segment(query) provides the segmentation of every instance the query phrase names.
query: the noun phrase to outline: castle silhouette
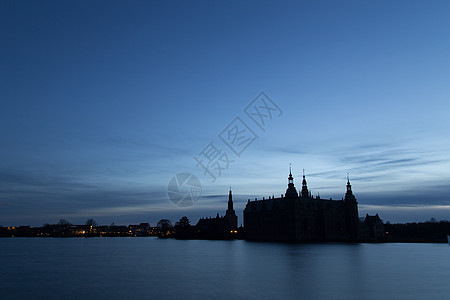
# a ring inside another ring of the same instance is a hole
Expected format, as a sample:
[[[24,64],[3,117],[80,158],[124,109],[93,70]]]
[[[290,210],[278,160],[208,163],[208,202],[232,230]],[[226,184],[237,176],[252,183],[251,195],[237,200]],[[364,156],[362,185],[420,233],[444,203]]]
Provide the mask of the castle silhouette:
[[[249,240],[284,241],[302,242],[311,241],[342,241],[349,242],[359,240],[359,229],[358,204],[353,194],[348,176],[345,196],[342,200],[322,199],[318,196],[314,198],[308,190],[306,179],[303,173],[302,188],[299,194],[294,185],[294,180],[290,169],[286,193],[279,198],[271,197],[262,200],[248,201],[243,214],[244,220],[245,238]]]
[[[232,192],[230,187],[228,205],[225,216],[221,217],[217,214],[216,218],[200,218],[196,226],[195,238],[212,239],[232,239],[237,237],[237,216],[233,207]]]
[[[291,169],[288,178],[288,186],[286,192],[280,198],[270,197],[266,199],[250,201],[249,199],[243,212],[244,227],[237,228],[237,217],[233,207],[232,192],[230,187],[228,202],[228,208],[225,215],[200,219],[195,226],[190,226],[187,217],[183,217],[176,225],[174,237],[182,239],[232,239],[239,238],[249,240],[292,242],[357,242],[361,241],[372,242],[385,241],[384,224],[377,214],[373,216],[366,215],[364,220],[359,221],[357,200],[353,194],[348,175],[345,196],[341,200],[323,199],[319,196],[313,197],[307,186],[306,177],[303,171],[302,189],[299,193],[295,187]]]

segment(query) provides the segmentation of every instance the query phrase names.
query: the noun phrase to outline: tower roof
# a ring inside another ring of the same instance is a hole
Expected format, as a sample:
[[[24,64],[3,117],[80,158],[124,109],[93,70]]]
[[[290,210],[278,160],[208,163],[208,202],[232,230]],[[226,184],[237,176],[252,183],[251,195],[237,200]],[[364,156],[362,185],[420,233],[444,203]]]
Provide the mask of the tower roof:
[[[309,196],[309,192],[307,186],[307,184],[305,176],[305,169],[303,169],[303,177],[302,184],[301,197],[304,198],[308,198]]]
[[[288,188],[287,188],[285,196],[288,197],[298,197],[298,194],[296,189],[294,185],[294,182],[291,169],[291,164],[289,168],[288,184]]]
[[[352,192],[351,184],[350,183],[349,179],[349,175],[347,172],[347,182],[346,189],[345,200],[355,200],[356,202],[356,199]]]

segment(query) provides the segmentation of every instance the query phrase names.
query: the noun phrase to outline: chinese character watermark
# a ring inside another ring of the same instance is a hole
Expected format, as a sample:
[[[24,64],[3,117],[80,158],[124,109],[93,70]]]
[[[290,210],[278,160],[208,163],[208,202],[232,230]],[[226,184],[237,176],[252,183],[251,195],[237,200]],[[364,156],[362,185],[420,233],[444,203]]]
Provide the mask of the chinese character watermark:
[[[277,106],[275,102],[271,99],[262,91],[244,110],[248,117],[254,121],[258,125],[261,130],[265,131],[266,129],[267,122],[271,120],[276,117],[280,117],[283,113],[281,109]]]
[[[254,128],[248,125],[242,117],[236,116],[218,135],[219,140],[228,148],[224,149],[218,146],[212,141],[201,151],[194,158],[195,166],[201,169],[202,173],[210,178],[211,182],[215,182],[222,174],[222,171],[228,170],[231,163],[235,162],[225,150],[230,150],[238,159],[242,154],[258,137]],[[283,112],[277,104],[263,92],[260,92],[255,99],[248,104],[244,110],[247,119],[252,120],[261,131],[265,132],[269,122],[281,116]]]
[[[251,129],[251,128],[244,123],[241,118],[237,117],[219,134],[219,138],[239,157],[258,137]]]
[[[196,167],[202,168],[203,175],[207,175],[211,177],[213,182],[215,182],[217,177],[215,176],[221,176],[223,170],[229,169],[230,164],[234,162],[234,160],[230,160],[226,152],[221,149],[216,147],[213,142],[210,142],[199,154],[200,157],[193,157],[196,162]]]
[[[259,137],[256,133],[256,129],[265,132],[269,123],[273,120],[280,117],[283,113],[279,106],[270,98],[264,92],[260,92],[255,99],[246,106],[242,114],[235,117],[218,135],[218,139],[213,139],[194,157],[195,167],[201,170],[203,176],[207,176],[211,182],[216,182],[217,178],[221,176],[223,172],[229,169],[231,164],[235,163],[235,159],[240,158],[246,149]],[[171,201],[176,205],[181,207],[185,207],[193,205],[197,202],[201,195],[202,188],[199,179],[192,174],[182,173],[171,179],[168,186],[168,195]],[[252,121],[248,123],[248,118]],[[253,123],[253,127],[248,125]]]

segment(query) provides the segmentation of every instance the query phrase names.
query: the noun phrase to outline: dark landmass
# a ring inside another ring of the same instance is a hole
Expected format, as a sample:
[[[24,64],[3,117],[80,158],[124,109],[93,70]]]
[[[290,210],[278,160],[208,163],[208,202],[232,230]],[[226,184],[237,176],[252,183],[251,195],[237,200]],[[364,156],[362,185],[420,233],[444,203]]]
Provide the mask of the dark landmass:
[[[228,206],[225,215],[221,217],[218,212],[216,217],[200,218],[196,225],[192,225],[190,220],[184,216],[173,226],[169,219],[161,219],[154,228],[148,223],[142,223],[138,225],[118,226],[113,223],[108,226],[99,226],[94,219],[88,219],[84,225],[73,225],[63,218],[56,224],[45,224],[41,227],[20,226],[16,227],[6,227],[0,226],[0,237],[129,237],[156,236],[160,238],[223,240],[238,239],[288,242],[410,242],[447,243],[447,234],[450,234],[450,222],[445,220],[438,222],[432,218],[429,222],[397,224],[384,223],[378,214],[371,216],[367,214],[362,218],[358,218],[357,202],[351,191],[350,181],[347,185],[346,200],[334,201],[345,209],[335,217],[334,224],[340,225],[328,230],[328,234],[335,232],[342,234],[324,238],[317,234],[313,238],[300,240],[283,238],[279,239],[273,237],[273,232],[279,232],[281,236],[288,228],[292,231],[313,232],[313,227],[304,222],[297,224],[290,222],[297,226],[283,226],[292,219],[289,213],[293,211],[289,209],[286,217],[281,207],[276,207],[269,211],[264,206],[265,202],[282,200],[287,203],[291,200],[303,200],[312,203],[321,204],[320,198],[313,199],[307,191],[305,176],[303,178],[303,197],[298,196],[293,184],[291,173],[289,177],[290,182],[285,198],[276,199],[272,198],[267,200],[248,202],[247,206],[261,203],[261,209],[255,213],[264,213],[254,222],[248,222],[244,217],[244,227],[238,227],[237,217],[234,211],[231,188],[228,197]],[[350,228],[353,235],[346,237],[344,228],[346,218],[352,220],[356,218],[355,223]],[[301,210],[301,213],[322,210],[311,208]],[[260,231],[259,239],[255,238],[255,231]],[[305,221],[312,216],[307,216],[299,219]],[[324,200],[330,206],[333,200]],[[338,212],[337,204],[333,211]],[[295,192],[289,194],[290,189]],[[349,207],[351,214],[347,212]]]
[[[188,218],[184,217],[173,227],[169,220],[162,220],[158,222],[157,226],[152,227],[149,223],[141,223],[137,225],[120,226],[116,225],[105,226],[89,225],[73,225],[69,223],[47,224],[41,227],[20,226],[16,227],[0,227],[0,237],[134,237],[157,236],[161,238],[194,239],[222,240],[231,239],[245,239],[245,228],[240,227],[235,231],[225,232],[221,230],[217,231],[202,232],[196,225],[190,225]],[[361,220],[360,227],[360,242],[394,242],[417,243],[447,243],[447,235],[450,234],[450,222],[445,220],[439,221],[431,221],[415,223],[395,224],[382,224],[373,222],[368,224]],[[371,226],[378,228],[367,229]],[[383,235],[381,230],[385,230]]]
[[[386,242],[401,242],[422,243],[420,242],[429,243],[447,243],[447,235],[450,235],[450,222],[445,220],[437,222],[433,220],[434,221],[430,221],[417,223],[395,224],[384,224],[386,232]]]
[[[41,227],[20,226],[18,227],[0,227],[0,237],[118,237],[141,236],[158,236],[160,233],[160,228],[156,227],[151,227],[149,223],[142,223],[138,225],[121,226],[113,225],[107,226],[87,225],[73,225],[69,223],[67,224],[47,224]]]

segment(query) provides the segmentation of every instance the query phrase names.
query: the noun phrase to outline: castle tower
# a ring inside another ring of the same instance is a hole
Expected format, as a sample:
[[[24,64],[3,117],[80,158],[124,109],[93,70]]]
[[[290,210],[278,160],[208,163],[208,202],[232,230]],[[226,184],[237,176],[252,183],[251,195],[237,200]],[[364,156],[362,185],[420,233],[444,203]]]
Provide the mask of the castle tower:
[[[346,188],[345,201],[348,202],[356,202],[356,199],[352,192],[351,184],[350,183],[348,173],[347,176],[347,183]]]
[[[230,187],[229,193],[228,208],[226,212],[226,215],[231,215],[235,216],[235,210],[233,209],[232,192]]]
[[[226,226],[226,233],[229,233],[233,231],[233,232],[237,230],[237,217],[235,213],[235,211],[233,207],[232,195],[231,186],[229,192],[228,208],[224,217],[225,222]]]
[[[305,171],[303,168],[303,176],[302,185],[301,196],[302,198],[306,198],[310,197],[310,194],[307,187],[307,184],[305,176]]]
[[[286,198],[291,197],[298,197],[298,193],[294,185],[294,180],[291,172],[291,168],[290,167],[290,171],[288,179],[288,187],[286,191],[285,196]]]
[[[359,237],[359,219],[357,203],[355,196],[353,194],[348,174],[347,175],[347,179],[346,192],[344,200],[346,206],[347,216],[346,214],[347,224],[347,229],[350,239],[356,241]]]

